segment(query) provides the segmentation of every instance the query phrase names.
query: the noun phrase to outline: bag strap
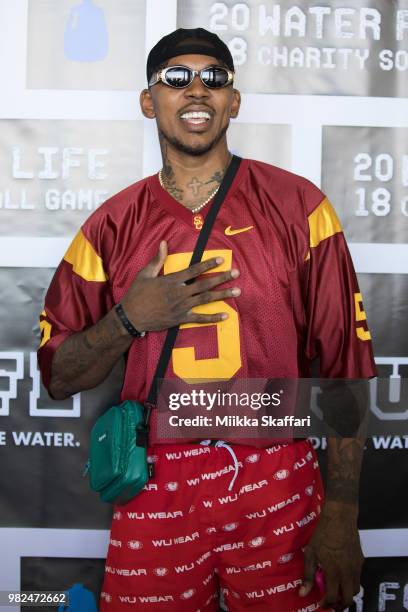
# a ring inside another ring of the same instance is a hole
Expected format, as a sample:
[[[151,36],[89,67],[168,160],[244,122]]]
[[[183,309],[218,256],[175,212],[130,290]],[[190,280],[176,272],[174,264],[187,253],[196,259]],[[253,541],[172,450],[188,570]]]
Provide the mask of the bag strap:
[[[220,208],[235,177],[242,159],[234,154],[222,181],[220,187],[215,196],[213,202],[202,227],[190,262],[190,266],[201,261],[210,233]],[[179,326],[175,326],[168,329],[166,337],[152,382],[148,396],[145,404],[147,408],[145,416],[145,424],[148,425],[152,408],[156,405],[158,390],[158,381],[164,377],[178,333]],[[186,282],[190,284],[194,279]]]

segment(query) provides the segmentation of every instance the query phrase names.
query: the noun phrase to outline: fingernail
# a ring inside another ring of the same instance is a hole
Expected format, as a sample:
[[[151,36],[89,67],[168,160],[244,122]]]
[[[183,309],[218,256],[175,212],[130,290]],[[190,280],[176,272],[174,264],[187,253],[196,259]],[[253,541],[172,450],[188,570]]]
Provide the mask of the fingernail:
[[[231,277],[233,278],[237,278],[239,275],[239,270],[235,269],[232,269],[231,272]]]
[[[236,287],[232,289],[231,294],[234,296],[239,296],[241,293],[241,289]]]
[[[224,259],[221,257],[217,257],[216,259],[216,263],[219,264],[223,263]]]
[[[221,315],[221,319],[224,320],[226,320],[228,318],[228,314],[226,313],[222,313]]]
[[[302,586],[299,590],[299,595],[301,596],[305,596],[306,594],[306,587]]]

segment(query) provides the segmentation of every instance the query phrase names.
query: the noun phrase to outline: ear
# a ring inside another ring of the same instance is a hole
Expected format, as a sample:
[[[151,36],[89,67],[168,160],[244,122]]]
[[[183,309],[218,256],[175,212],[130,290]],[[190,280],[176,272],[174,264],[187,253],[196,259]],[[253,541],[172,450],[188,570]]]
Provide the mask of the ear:
[[[235,119],[238,115],[241,103],[241,97],[240,93],[237,89],[233,89],[233,97],[231,107],[230,117]]]
[[[140,94],[140,105],[143,115],[147,118],[152,119],[156,117],[155,113],[154,106],[150,89],[143,89]]]

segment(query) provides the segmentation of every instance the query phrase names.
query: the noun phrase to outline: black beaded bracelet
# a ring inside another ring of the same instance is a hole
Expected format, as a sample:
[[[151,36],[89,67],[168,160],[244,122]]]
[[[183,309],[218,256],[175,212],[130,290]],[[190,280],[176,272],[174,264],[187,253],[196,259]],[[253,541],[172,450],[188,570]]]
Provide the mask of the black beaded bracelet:
[[[131,336],[136,337],[144,337],[146,332],[140,332],[136,329],[128,318],[122,306],[119,302],[115,307],[115,311],[116,311],[121,322],[126,330]]]

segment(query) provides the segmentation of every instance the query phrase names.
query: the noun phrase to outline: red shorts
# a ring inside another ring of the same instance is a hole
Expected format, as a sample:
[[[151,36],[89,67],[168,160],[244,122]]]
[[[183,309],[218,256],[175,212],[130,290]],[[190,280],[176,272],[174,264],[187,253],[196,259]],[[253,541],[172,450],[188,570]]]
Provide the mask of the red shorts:
[[[206,612],[218,610],[220,592],[230,612],[249,609],[253,611],[309,612],[320,610],[318,602],[322,596],[315,585],[308,597],[299,598],[298,591],[303,573],[303,548],[310,538],[317,521],[323,498],[321,479],[315,452],[307,440],[263,449],[238,445],[230,446],[234,457],[226,447],[204,446],[195,444],[159,445],[149,449],[150,460],[155,463],[155,477],[150,480],[144,491],[127,504],[115,507],[100,606],[100,612],[118,612],[134,610],[185,612]]]

